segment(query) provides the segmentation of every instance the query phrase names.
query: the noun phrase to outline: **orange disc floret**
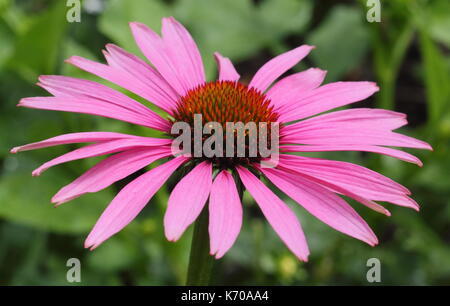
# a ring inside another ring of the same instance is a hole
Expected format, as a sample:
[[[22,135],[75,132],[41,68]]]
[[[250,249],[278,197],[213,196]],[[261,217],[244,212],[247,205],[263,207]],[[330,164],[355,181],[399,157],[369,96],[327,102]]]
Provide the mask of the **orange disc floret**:
[[[250,88],[243,84],[238,82],[226,81],[216,81],[202,85],[190,90],[185,96],[181,98],[173,115],[176,122],[185,122],[193,125],[195,114],[202,114],[203,124],[210,122],[217,122],[224,126],[228,122],[240,122],[244,123],[253,122],[258,125],[258,123],[263,122],[269,123],[278,121],[278,114],[274,111],[269,99],[262,93],[254,88]]]

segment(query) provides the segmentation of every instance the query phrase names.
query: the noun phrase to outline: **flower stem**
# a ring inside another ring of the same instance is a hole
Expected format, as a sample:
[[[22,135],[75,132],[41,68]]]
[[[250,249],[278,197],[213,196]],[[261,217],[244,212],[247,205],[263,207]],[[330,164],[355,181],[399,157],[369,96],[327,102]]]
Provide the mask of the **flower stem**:
[[[195,223],[191,246],[187,279],[186,286],[207,286],[210,280],[210,276],[215,258],[209,254],[208,214],[208,205],[206,205]]]

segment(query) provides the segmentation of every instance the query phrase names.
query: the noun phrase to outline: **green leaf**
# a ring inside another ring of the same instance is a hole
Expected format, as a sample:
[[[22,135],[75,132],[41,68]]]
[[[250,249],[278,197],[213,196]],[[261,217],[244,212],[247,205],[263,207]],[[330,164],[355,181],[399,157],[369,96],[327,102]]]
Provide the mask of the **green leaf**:
[[[213,57],[213,53],[217,51],[226,56],[236,60],[245,58],[256,52],[266,43],[265,31],[261,31],[261,21],[259,20],[255,9],[250,1],[220,0],[222,1],[198,0],[185,0],[177,2],[175,10],[175,15],[191,32],[201,51],[208,76],[212,78],[212,73],[215,69]]]
[[[133,53],[138,54],[139,50],[135,43],[129,26],[129,22],[140,22],[145,24],[154,30],[159,31],[161,24],[161,19],[170,15],[167,7],[161,1],[151,0],[136,0],[130,1],[112,0],[108,2],[104,12],[100,17],[99,22],[99,29],[100,31],[122,47]]]
[[[267,0],[261,4],[259,11],[260,17],[265,27],[265,32],[270,39],[279,37],[286,34],[294,33],[297,35],[301,33],[305,30],[311,19],[313,6],[310,0],[279,0],[275,1]]]
[[[429,17],[425,22],[429,25],[430,34],[434,39],[447,45],[447,47],[450,47],[450,2],[447,0],[443,0],[439,1],[433,1],[433,3],[429,5]]]
[[[91,60],[98,61],[98,60],[87,48],[80,44],[76,41],[70,38],[65,40],[64,47],[62,48],[63,58],[66,59],[72,56],[80,56]],[[94,80],[98,82],[102,80],[101,79],[92,74],[66,63],[61,67],[61,74],[85,79],[89,79]]]
[[[24,33],[20,34],[16,47],[14,56],[10,64],[15,68],[25,77],[31,81],[35,81],[36,77],[41,74],[50,74],[54,72],[57,62],[58,53],[60,48],[65,30],[68,24],[66,20],[66,9],[64,1],[56,1],[54,5],[49,10],[45,11],[33,21]]]
[[[450,95],[449,85],[450,81],[450,72],[448,68],[445,64],[444,57],[441,53],[438,47],[424,31],[420,35],[420,43],[424,67],[424,79],[426,87],[427,99],[430,118],[432,123],[437,124],[441,117],[449,111]]]
[[[12,173],[3,175],[0,180],[0,197],[2,200],[0,204],[0,217],[15,222],[27,225],[43,230],[61,233],[85,233],[94,225],[102,210],[109,202],[112,198],[110,190],[106,190],[102,192],[90,195],[86,195],[56,208],[50,203],[50,199],[57,191],[61,187],[76,178],[69,175],[57,168],[52,169],[38,178],[33,178],[29,172],[16,170],[17,167],[23,167],[24,161],[21,157],[20,163],[14,155],[6,162]]]
[[[14,45],[15,39],[13,34],[7,25],[0,18],[0,41],[2,42],[2,46],[0,49],[0,69],[2,69],[4,65],[9,59],[12,55],[14,50]]]
[[[99,271],[113,271],[122,269],[126,269],[131,267],[133,263],[137,261],[136,249],[130,247],[124,239],[118,239],[118,237],[114,237],[106,243],[100,247],[88,257],[88,261],[89,265]]]
[[[310,34],[307,40],[308,43],[317,47],[310,55],[317,67],[328,70],[327,80],[332,81],[339,79],[343,74],[347,73],[352,69],[358,66],[366,54],[368,49],[369,39],[369,34],[364,22],[364,13],[359,9],[353,7],[341,6],[336,6],[331,12],[324,22]]]

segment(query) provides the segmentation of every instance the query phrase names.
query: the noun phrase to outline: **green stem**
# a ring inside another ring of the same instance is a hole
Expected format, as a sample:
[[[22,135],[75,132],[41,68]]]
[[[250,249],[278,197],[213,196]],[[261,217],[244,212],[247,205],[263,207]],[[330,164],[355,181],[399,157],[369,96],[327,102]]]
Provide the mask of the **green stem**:
[[[209,245],[208,222],[208,205],[205,205],[205,207],[195,223],[191,246],[187,279],[186,286],[208,286],[212,269],[214,261],[214,257],[209,254]]]

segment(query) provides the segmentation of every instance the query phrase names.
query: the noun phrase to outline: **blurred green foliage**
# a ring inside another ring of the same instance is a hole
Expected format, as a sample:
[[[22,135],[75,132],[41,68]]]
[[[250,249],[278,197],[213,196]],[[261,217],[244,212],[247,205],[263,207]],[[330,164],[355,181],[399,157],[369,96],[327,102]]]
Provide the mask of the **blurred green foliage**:
[[[81,23],[68,23],[65,17],[68,9],[63,0],[0,0],[0,276],[0,285],[66,285],[66,261],[74,256],[82,261],[82,285],[109,285],[130,284],[147,285],[182,284],[186,273],[191,230],[176,244],[165,241],[162,222],[168,191],[173,185],[173,181],[160,191],[138,218],[120,233],[92,252],[83,249],[83,240],[102,211],[124,184],[124,181],[97,194],[87,195],[55,209],[49,202],[53,194],[95,163],[98,159],[77,161],[52,169],[38,178],[31,178],[31,171],[41,163],[76,146],[64,146],[16,155],[8,154],[11,147],[69,132],[99,130],[151,135],[146,129],[107,119],[81,115],[15,108],[20,98],[45,94],[34,84],[40,74],[61,74],[103,81],[62,63],[72,54],[102,61],[101,50],[106,43],[113,42],[140,55],[128,27],[129,21],[140,21],[159,31],[161,17],[173,15],[188,27],[201,49],[209,79],[215,78],[216,70],[211,52],[218,51],[234,60],[244,80],[248,80],[260,65],[275,55],[303,43],[315,44],[317,48],[297,69],[316,66],[330,71],[326,80],[376,80],[382,89],[373,99],[359,104],[363,106],[391,108],[407,113],[411,124],[402,132],[431,142],[435,152],[416,152],[426,165],[422,168],[372,154],[342,153],[318,154],[325,157],[359,163],[395,179],[409,187],[422,209],[420,213],[397,207],[389,207],[394,216],[387,218],[352,203],[378,234],[381,244],[374,248],[336,232],[315,219],[290,200],[285,199],[298,214],[309,242],[312,254],[308,263],[298,262],[275,235],[247,194],[244,201],[245,213],[243,229],[234,247],[218,264],[213,277],[213,284],[241,285],[366,284],[366,261],[374,256],[382,262],[382,284],[431,285],[450,284],[450,110],[450,2],[446,0],[382,0],[381,23],[366,22],[367,1],[251,0],[131,0],[96,1],[102,4],[99,11],[83,10]]]

